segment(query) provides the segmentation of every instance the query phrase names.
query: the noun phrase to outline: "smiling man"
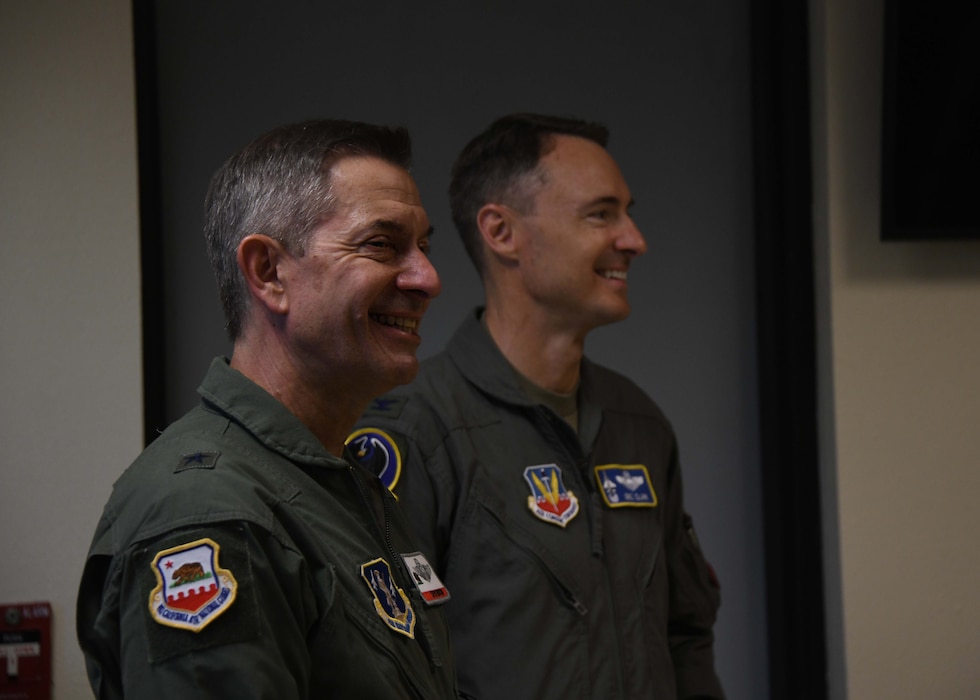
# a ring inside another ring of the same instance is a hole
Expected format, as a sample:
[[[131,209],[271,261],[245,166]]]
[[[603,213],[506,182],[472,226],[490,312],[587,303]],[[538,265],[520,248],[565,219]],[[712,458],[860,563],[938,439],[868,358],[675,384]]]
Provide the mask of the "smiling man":
[[[455,163],[449,192],[455,225],[485,284],[486,306],[466,319],[443,353],[425,362],[415,383],[373,403],[350,440],[356,455],[393,489],[419,532],[423,551],[453,595],[446,607],[456,651],[460,690],[474,697],[542,700],[723,698],[714,667],[712,630],[718,605],[718,589],[684,510],[677,444],[669,423],[655,403],[628,379],[589,361],[582,353],[587,335],[597,327],[625,319],[629,315],[628,276],[632,261],[646,251],[646,242],[630,216],[631,191],[606,147],[607,131],[599,124],[524,113],[499,119],[467,145]]]
[[[345,452],[344,439],[371,399],[416,376],[419,322],[441,285],[427,254],[431,226],[409,171],[410,143],[406,131],[343,121],[315,121],[276,129],[256,139],[226,162],[213,177],[207,200],[205,234],[233,346],[232,359],[216,358],[200,386],[201,404],[162,433],[117,481],[96,532],[80,586],[76,628],[97,698],[456,698],[455,680],[445,621],[433,604],[431,584],[421,591],[415,571],[429,566],[408,533],[408,524],[388,490]]]

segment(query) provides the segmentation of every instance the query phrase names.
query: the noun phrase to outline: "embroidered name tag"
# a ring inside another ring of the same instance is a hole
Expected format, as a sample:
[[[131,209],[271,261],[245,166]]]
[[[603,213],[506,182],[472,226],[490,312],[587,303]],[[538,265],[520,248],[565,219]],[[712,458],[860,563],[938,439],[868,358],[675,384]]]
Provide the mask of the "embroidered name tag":
[[[218,557],[220,549],[219,545],[208,537],[158,552],[151,565],[159,583],[149,596],[150,612],[154,620],[162,625],[199,632],[230,608],[236,597],[237,583],[231,571],[219,567]]]
[[[524,477],[531,491],[527,501],[528,508],[537,518],[564,528],[579,512],[579,502],[574,493],[566,489],[562,478],[561,469],[555,464],[528,466],[524,471]]]
[[[595,470],[595,475],[606,505],[612,508],[627,507],[646,507],[650,508],[658,506],[658,500],[645,465],[640,464],[632,465],[609,464],[597,466]]]
[[[409,600],[403,590],[396,586],[389,565],[384,559],[379,558],[361,565],[361,574],[373,596],[375,609],[383,621],[393,630],[414,639],[415,616]]]

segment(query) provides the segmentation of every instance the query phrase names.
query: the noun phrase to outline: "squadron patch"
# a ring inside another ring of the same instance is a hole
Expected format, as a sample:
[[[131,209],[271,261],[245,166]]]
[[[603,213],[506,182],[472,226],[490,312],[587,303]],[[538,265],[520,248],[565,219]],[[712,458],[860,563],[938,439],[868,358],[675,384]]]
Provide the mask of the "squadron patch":
[[[595,467],[595,475],[606,505],[612,508],[627,507],[642,507],[650,508],[658,506],[658,500],[645,465],[640,464],[632,465],[609,464]]]
[[[163,550],[157,554],[151,565],[158,584],[149,596],[149,607],[152,618],[161,625],[199,632],[227,610],[236,599],[237,583],[231,571],[219,567],[218,557],[221,547],[211,538],[203,538],[186,544]]]
[[[415,616],[409,600],[403,590],[396,586],[388,563],[382,557],[361,565],[361,574],[374,598],[374,606],[382,620],[395,631],[414,639]]]
[[[579,502],[574,493],[566,489],[562,479],[561,469],[555,464],[528,466],[524,471],[524,477],[530,488],[531,494],[527,499],[528,508],[537,518],[564,528],[579,512]]]
[[[380,478],[385,487],[390,490],[394,489],[400,477],[402,465],[402,457],[396,442],[388,433],[376,428],[367,427],[356,430],[347,438],[346,443],[359,463]]]
[[[428,605],[442,604],[450,599],[449,591],[443,584],[423,554],[419,552],[408,554],[401,554],[402,558],[416,585],[422,597]]]

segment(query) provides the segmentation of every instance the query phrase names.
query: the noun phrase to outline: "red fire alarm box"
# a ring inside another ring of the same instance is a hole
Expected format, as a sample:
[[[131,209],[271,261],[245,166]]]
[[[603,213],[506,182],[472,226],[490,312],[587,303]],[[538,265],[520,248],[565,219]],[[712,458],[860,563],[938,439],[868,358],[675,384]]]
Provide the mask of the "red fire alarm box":
[[[52,679],[51,670],[51,605],[45,602],[0,605],[0,700],[51,700]]]

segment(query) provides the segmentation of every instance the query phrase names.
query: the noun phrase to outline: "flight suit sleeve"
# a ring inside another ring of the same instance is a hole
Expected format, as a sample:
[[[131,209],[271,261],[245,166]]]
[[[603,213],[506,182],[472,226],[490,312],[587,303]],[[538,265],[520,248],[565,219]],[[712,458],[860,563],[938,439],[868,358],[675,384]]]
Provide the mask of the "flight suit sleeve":
[[[716,579],[702,553],[691,518],[683,509],[683,487],[676,441],[670,459],[667,505],[667,550],[670,592],[668,633],[677,686],[677,698],[684,700],[725,698],[715,671],[713,645],[714,641],[713,628],[720,603],[720,589]]]
[[[249,523],[231,522],[179,530],[132,546],[114,555],[109,551],[111,532],[98,533],[84,570],[77,608],[77,631],[93,691],[98,699],[200,697],[225,698],[307,698],[309,689],[310,657],[305,640],[317,616],[318,605],[308,569],[301,555],[263,529]],[[207,599],[188,602],[184,590],[196,589]]]

